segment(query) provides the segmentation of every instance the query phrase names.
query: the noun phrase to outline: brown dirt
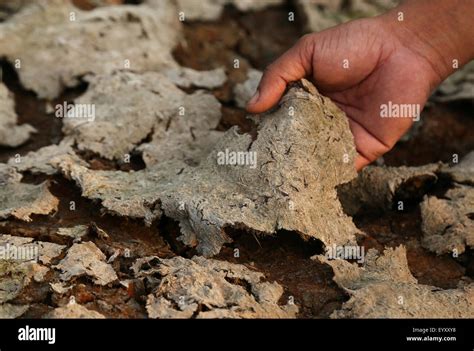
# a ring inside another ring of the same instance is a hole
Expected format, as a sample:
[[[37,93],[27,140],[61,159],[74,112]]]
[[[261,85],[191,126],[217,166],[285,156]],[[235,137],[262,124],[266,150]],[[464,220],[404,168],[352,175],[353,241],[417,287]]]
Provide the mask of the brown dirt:
[[[358,228],[367,233],[367,237],[361,237],[358,243],[364,246],[366,250],[373,248],[382,251],[384,247],[396,247],[402,244],[407,247],[407,257],[410,270],[419,283],[436,286],[444,289],[455,288],[458,284],[461,278],[466,272],[465,262],[456,259],[449,255],[436,256],[435,254],[429,252],[420,246],[421,230],[420,228],[421,222],[419,210],[417,208],[408,212],[394,211],[384,213],[383,216],[367,213],[359,214],[353,218]]]
[[[387,165],[394,166],[399,166],[403,165],[412,166],[417,166],[429,163],[435,163],[439,161],[447,163],[452,163],[454,154],[458,155],[460,159],[470,151],[474,149],[474,117],[474,105],[467,102],[447,105],[443,104],[439,104],[426,108],[422,115],[423,124],[419,132],[411,139],[407,142],[399,142],[393,150],[383,156]]]
[[[38,99],[34,93],[23,88],[14,69],[5,61],[0,61],[0,66],[3,72],[3,81],[11,92],[14,93],[15,109],[18,116],[19,124],[28,123],[37,129],[38,133],[33,134],[29,141],[19,147],[14,149],[0,146],[0,162],[5,162],[11,157],[17,154],[23,155],[30,151],[36,150],[44,146],[60,143],[62,136],[62,120],[46,113],[46,101]],[[70,102],[77,96],[86,90],[86,86],[81,86],[76,88],[65,91],[61,97],[52,102],[53,106],[57,103],[65,101]]]
[[[245,232],[232,230],[229,233],[234,240],[233,244],[224,248],[217,258],[245,265],[263,272],[270,281],[276,281],[284,287],[285,291],[282,302],[287,303],[291,298],[300,308],[299,317],[304,318],[327,318],[335,309],[340,308],[346,297],[344,293],[332,280],[331,270],[325,265],[309,259],[313,255],[322,253],[322,248],[319,242],[315,241],[304,242],[296,233],[284,231],[279,232],[273,237],[258,237]]]

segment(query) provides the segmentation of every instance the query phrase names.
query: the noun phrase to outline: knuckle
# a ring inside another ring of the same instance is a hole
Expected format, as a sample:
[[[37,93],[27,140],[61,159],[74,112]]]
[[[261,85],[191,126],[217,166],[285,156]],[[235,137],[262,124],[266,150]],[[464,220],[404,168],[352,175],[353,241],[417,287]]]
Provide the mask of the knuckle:
[[[272,63],[268,65],[265,69],[263,73],[264,76],[270,76],[274,74],[275,72],[275,63]]]
[[[305,44],[312,41],[314,37],[314,33],[310,33],[303,35],[299,40],[300,42]]]
[[[313,51],[315,40],[315,33],[309,33],[311,34],[306,34],[302,37],[300,39],[298,43],[298,45],[301,51],[309,57]]]

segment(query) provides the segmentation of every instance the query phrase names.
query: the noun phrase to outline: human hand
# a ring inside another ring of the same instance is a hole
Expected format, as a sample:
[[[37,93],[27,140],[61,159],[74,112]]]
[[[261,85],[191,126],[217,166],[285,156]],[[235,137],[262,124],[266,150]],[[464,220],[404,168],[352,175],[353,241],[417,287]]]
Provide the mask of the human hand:
[[[434,88],[451,72],[446,66],[445,61],[431,45],[423,42],[426,38],[412,31],[413,23],[407,25],[388,18],[388,14],[380,17],[357,20],[340,25],[321,32],[305,35],[289,50],[268,67],[265,71],[256,94],[247,105],[247,110],[252,113],[262,113],[278,103],[288,83],[306,77],[313,82],[321,93],[329,97],[347,114],[358,154],[355,167],[359,170],[390,150],[400,138],[410,127],[417,116],[405,111],[399,117],[384,118],[380,115],[384,106],[410,106],[422,109]],[[446,43],[446,52],[449,53],[449,43]]]

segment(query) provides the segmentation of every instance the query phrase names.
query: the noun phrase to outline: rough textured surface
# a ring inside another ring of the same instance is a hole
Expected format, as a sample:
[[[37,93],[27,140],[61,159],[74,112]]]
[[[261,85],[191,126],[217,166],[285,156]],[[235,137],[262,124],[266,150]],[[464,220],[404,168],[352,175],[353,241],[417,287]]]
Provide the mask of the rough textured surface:
[[[198,242],[197,250],[206,256],[217,253],[221,245],[230,239],[221,231],[227,226],[241,226],[265,233],[274,233],[280,229],[293,230],[307,237],[319,238],[326,245],[347,243],[353,240],[356,229],[349,217],[345,216],[337,199],[335,187],[356,177],[352,161],[355,153],[351,134],[349,130],[346,117],[333,103],[319,95],[313,86],[305,81],[292,86],[276,110],[258,118],[258,135],[254,141],[250,135],[237,133],[235,128],[230,129],[219,141],[206,159],[192,171],[183,173],[179,191],[168,192],[162,200],[162,206],[167,215],[178,220],[183,234],[182,239],[188,246]],[[232,152],[252,152],[256,157],[255,167],[225,164],[219,166],[218,153]],[[349,162],[344,163],[345,156]]]
[[[58,282],[56,283],[50,283],[50,286],[53,292],[60,294],[64,294],[73,288],[73,286],[66,286],[68,285],[64,282]]]
[[[9,183],[18,183],[22,180],[22,175],[16,171],[17,170],[13,167],[5,164],[0,163],[0,185],[3,186]]]
[[[28,309],[28,305],[10,304],[6,302],[14,300],[31,282],[42,282],[49,270],[49,265],[52,259],[58,256],[62,253],[64,246],[46,242],[37,241],[35,242],[33,238],[29,238],[0,234],[0,245],[2,252],[9,259],[0,259],[0,318],[15,318],[20,316]]]
[[[11,17],[6,22],[0,23],[0,54],[12,62],[20,58],[22,68],[17,71],[23,86],[34,91],[42,98],[53,98],[59,95],[63,88],[77,85],[81,77],[87,74],[109,73],[116,69],[131,69],[140,71],[164,69],[176,66],[170,52],[176,44],[179,37],[180,24],[172,2],[162,1],[156,3],[157,10],[153,11],[145,5],[135,6],[102,7],[86,12],[73,7],[67,0],[39,0]]]
[[[316,32],[332,27],[336,25],[356,18],[376,16],[396,6],[401,1],[397,0],[352,0],[348,1],[338,0],[297,0],[299,12],[304,16],[306,23],[306,30]]]
[[[73,150],[73,145],[74,139],[66,137],[57,145],[52,145],[46,146],[35,151],[28,152],[26,155],[19,158],[13,157],[8,161],[8,164],[20,172],[28,171],[34,174],[42,173],[51,175],[57,173],[57,169],[52,162],[56,158],[68,155],[75,158],[74,159],[76,163],[86,165],[86,163],[76,156]]]
[[[163,75],[151,72],[140,74],[121,71],[105,76],[98,76],[91,80],[89,88],[86,93],[76,100],[76,104],[95,104],[96,119],[91,122],[82,119],[64,118],[64,132],[73,136],[77,143],[77,147],[82,150],[90,150],[108,159],[123,159],[141,142],[153,133],[152,142],[142,145],[141,149],[144,153],[143,158],[148,165],[164,160],[168,155],[179,153],[185,155],[210,140],[205,136],[218,125],[221,114],[219,102],[209,93],[202,91],[186,94]],[[196,143],[195,135],[199,136]]]
[[[12,53],[2,64],[4,83],[14,95],[15,124],[29,123],[39,131],[18,148],[0,147],[0,160],[11,165],[0,164],[0,189],[11,184],[37,184],[49,179],[51,192],[61,201],[57,211],[50,215],[31,215],[31,223],[11,217],[0,220],[1,233],[11,234],[7,239],[23,246],[32,244],[42,250],[37,262],[0,261],[0,313],[11,317],[41,318],[56,308],[57,317],[83,316],[95,311],[108,318],[144,318],[149,315],[191,317],[256,317],[256,309],[235,309],[231,302],[238,296],[242,305],[259,304],[258,311],[269,317],[294,316],[291,301],[298,305],[298,318],[327,318],[349,298],[333,280],[329,266],[307,259],[323,249],[319,240],[301,240],[320,236],[325,243],[333,225],[348,234],[352,233],[333,221],[334,215],[323,211],[336,196],[328,200],[326,190],[334,188],[325,177],[341,183],[340,153],[330,149],[346,138],[336,123],[333,137],[322,131],[317,135],[300,126],[316,124],[330,131],[323,117],[312,122],[299,116],[308,89],[303,88],[299,97],[285,100],[268,115],[255,117],[256,123],[245,117],[244,105],[258,82],[257,75],[251,80],[252,68],[262,70],[303,34],[302,14],[293,0],[252,13],[239,11],[231,4],[217,6],[222,15],[217,21],[186,20],[177,26],[178,7],[168,12],[175,0],[125,1],[140,5],[91,10],[114,0],[73,0],[75,5],[92,12],[75,11],[76,23],[52,14],[22,25],[18,18],[34,8],[38,19],[38,6],[48,7],[56,1],[4,0],[0,5],[9,17],[0,28],[0,52],[11,44],[19,52],[29,51],[18,63]],[[422,247],[421,215],[418,204],[426,194],[447,202],[459,218],[452,227],[460,228],[473,214],[458,212],[462,192],[449,200],[444,194],[458,183],[472,186],[468,157],[459,164],[405,180],[391,192],[388,184],[393,176],[380,171],[379,187],[387,194],[376,198],[376,207],[359,210],[353,221],[367,235],[357,235],[359,245],[380,249],[406,244],[410,272],[420,283],[443,289],[467,288],[474,277],[472,248],[466,243],[466,231],[436,239],[441,249],[454,243],[467,251],[458,257],[449,251],[439,256]],[[398,143],[384,158],[387,165],[423,165],[441,160],[452,165],[452,155],[465,155],[474,148],[469,101],[444,105],[433,100],[408,143]],[[165,259],[179,256],[189,258],[196,252],[175,239],[180,236],[188,245],[210,254],[218,250],[221,241],[234,240],[222,248],[215,271],[207,260],[200,264],[186,258],[169,260],[166,275],[157,272],[166,265],[156,258],[142,265],[143,275],[137,278],[129,266],[138,259],[155,256]],[[61,271],[49,268],[65,258],[68,246],[86,241],[92,241],[102,252],[81,249],[84,274],[62,280]],[[335,19],[360,17],[376,1],[336,0],[314,0],[316,10],[336,13]],[[95,105],[94,123],[56,118],[57,105],[63,101]],[[96,284],[84,266],[84,261],[106,263],[117,273],[118,279],[105,285]],[[216,163],[218,152],[226,151],[256,152],[253,164]],[[61,92],[58,99],[44,101],[21,85],[25,77],[36,83],[35,89]],[[155,37],[178,33],[182,27],[183,40],[165,47]],[[35,48],[26,48],[20,40],[35,37],[35,30],[43,35]],[[258,285],[271,302],[265,310],[252,288]],[[222,279],[230,270],[249,277],[251,284],[242,279]],[[155,43],[163,50],[162,56],[143,57]],[[14,3],[31,2],[33,7],[10,7]],[[160,18],[164,13],[167,17],[148,27],[148,19]],[[393,211],[401,199],[405,205],[404,211]],[[309,232],[286,231],[278,228],[303,228]],[[199,11],[206,2],[191,0]],[[5,29],[20,36],[3,37]],[[295,22],[289,22],[289,11],[295,11]],[[78,186],[64,179],[64,174],[76,180]],[[242,129],[223,133],[236,124]],[[98,57],[105,57],[108,63],[94,62]],[[70,309],[67,301],[75,301],[79,305]],[[70,44],[84,44],[84,52]],[[349,164],[353,161],[344,154],[341,159]],[[306,148],[299,140],[315,143]],[[181,101],[171,101],[169,96],[180,96]],[[256,279],[260,271],[268,281]],[[276,232],[259,232],[259,226]],[[130,69],[125,68],[125,58],[130,60]],[[94,54],[86,60],[93,44]],[[383,294],[377,294],[377,302],[383,300]],[[240,265],[236,268],[229,267],[228,262]],[[196,300],[197,308],[190,301],[190,296]],[[385,297],[392,304],[390,291]],[[441,227],[445,234],[451,229]]]
[[[461,254],[466,250],[466,247],[474,247],[474,222],[472,218],[474,211],[474,188],[466,186],[458,186],[448,190],[443,199],[432,197],[426,197],[420,206],[422,219],[422,228],[424,236],[421,244],[426,248],[438,254],[448,253]]]
[[[3,83],[0,83],[0,146],[16,147],[25,143],[30,137],[32,133],[36,132],[35,128],[27,124],[17,125],[17,116],[15,111],[13,98],[7,88]]]
[[[11,319],[20,317],[23,314],[28,310],[29,306],[27,305],[15,305],[7,303],[0,305],[0,318],[3,319]]]
[[[89,230],[89,226],[85,225],[76,225],[78,226],[70,227],[66,227],[58,228],[56,234],[63,236],[70,237],[76,240],[81,240],[84,236],[88,234]]]
[[[19,295],[21,291],[31,280],[31,269],[29,264],[19,264],[11,261],[5,260],[0,260],[0,305],[8,301],[12,300]]]
[[[4,234],[0,234],[0,247],[6,247],[9,245],[12,247],[19,248],[27,246],[36,247],[38,256],[29,260],[40,262],[45,265],[49,265],[52,259],[59,256],[61,254],[65,247],[64,245],[60,245],[53,243],[41,241],[34,241],[34,238],[13,236]]]
[[[61,254],[65,247],[64,245],[59,245],[54,243],[46,242],[37,242],[39,252],[39,256],[38,261],[44,264],[50,264],[52,259],[59,256]]]
[[[305,81],[292,86],[279,107],[259,120],[258,135],[254,141],[249,134],[239,134],[235,127],[227,131],[200,164],[194,167],[184,165],[180,168],[160,164],[155,167],[136,172],[92,171],[67,159],[59,163],[63,173],[77,182],[86,197],[101,200],[103,206],[113,213],[134,217],[143,218],[149,223],[164,211],[167,216],[179,221],[182,234],[181,241],[190,246],[196,246],[200,253],[208,256],[218,253],[222,244],[231,240],[222,230],[228,226],[238,226],[264,233],[272,234],[281,229],[296,231],[307,238],[314,237],[329,245],[353,242],[357,231],[350,218],[345,215],[337,198],[335,187],[354,178],[356,174],[352,165],[355,151],[346,116],[329,100],[319,95],[313,86]],[[219,164],[219,157],[227,152],[255,155],[254,164]]]
[[[101,285],[105,285],[118,279],[118,278],[113,268],[105,262],[105,256],[95,244],[91,242],[85,242],[83,243],[76,243],[69,249],[65,258],[59,262],[59,264],[53,267],[62,271],[61,278],[66,281],[79,276],[86,275],[91,277],[96,284]]]
[[[351,297],[344,305],[342,309],[334,312],[330,317],[335,318],[474,318],[474,283],[457,289],[442,290],[432,286],[418,284],[409,269],[406,257],[406,251],[404,246],[393,249],[386,249],[383,255],[379,256],[376,250],[369,250],[362,268],[343,260],[328,260],[323,256],[317,256],[316,259],[330,265],[334,272],[334,281],[348,292]]]
[[[155,219],[161,217],[162,211],[158,205],[162,189],[163,183],[168,181],[168,178],[164,178],[161,173],[146,170],[135,172],[103,171],[93,171],[81,166],[66,158],[59,163],[60,168],[67,177],[74,180],[82,190],[82,195],[88,198],[93,199],[100,200],[103,207],[113,214],[135,218],[143,218],[148,225]]]
[[[283,0],[260,0],[256,1],[248,0],[202,0],[198,1],[190,0],[177,0],[178,11],[184,13],[186,20],[204,20],[209,21],[218,19],[222,13],[225,5],[231,4],[241,11],[259,10],[269,6],[277,5],[283,3]],[[151,0],[150,3],[156,2],[158,0]]]
[[[46,215],[56,211],[58,207],[59,201],[49,190],[49,182],[47,181],[37,185],[20,183],[18,178],[11,175],[15,173],[9,173],[10,175],[7,182],[0,182],[3,183],[0,189],[0,218],[14,217],[24,221],[31,221],[31,215],[35,214]],[[0,171],[0,178],[5,179],[5,174],[2,178]]]
[[[438,164],[430,164],[419,167],[390,167],[368,166],[361,171],[356,179],[347,184],[342,185],[338,189],[340,201],[343,205],[345,211],[350,215],[354,215],[362,207],[376,209],[389,209],[393,206],[393,202],[396,195],[403,195],[403,193],[416,193],[422,191],[425,185],[429,185],[437,180],[436,172],[442,167]]]
[[[254,69],[250,69],[247,73],[247,80],[242,83],[236,84],[234,88],[234,98],[238,107],[245,108],[247,103],[255,93],[259,83],[262,76],[262,72]]]
[[[348,18],[340,13],[337,12],[342,4],[342,0],[333,2],[328,0],[298,0],[297,4],[299,11],[305,19],[305,29],[309,32],[318,32],[348,20]]]
[[[180,87],[187,88],[195,87],[198,88],[214,89],[219,87],[224,84],[227,78],[226,74],[223,68],[219,68],[209,71],[198,71],[185,67],[176,67],[164,71],[163,74],[169,78],[174,84]]]
[[[449,175],[455,182],[463,184],[467,184],[474,185],[474,151],[472,151],[462,159],[460,163],[454,166],[450,167],[446,167],[442,169],[442,172]]]
[[[107,77],[97,77],[86,94],[77,101],[97,102],[100,118],[90,125],[78,124],[75,120],[65,121],[65,133],[72,133],[77,140],[79,148],[92,150],[107,158],[122,158],[134,148],[136,144],[153,132],[150,142],[144,143],[138,148],[141,152],[148,169],[138,172],[117,172],[113,171],[93,172],[82,166],[72,157],[64,157],[67,161],[62,163],[62,170],[82,186],[84,196],[102,200],[102,205],[115,214],[143,219],[149,224],[162,213],[157,204],[164,190],[170,187],[168,183],[188,165],[195,166],[209,151],[222,133],[212,130],[218,125],[221,115],[219,102],[211,94],[201,91],[197,91],[189,95],[177,88],[165,77],[156,73],[137,74],[125,72],[117,72]],[[134,123],[140,118],[141,124]],[[109,138],[112,134],[120,137]]]
[[[143,258],[136,261],[132,268],[137,278],[145,279],[159,275],[160,279],[153,291],[148,297],[146,306],[149,317],[156,318],[294,318],[298,310],[297,306],[289,304],[281,306],[278,303],[283,293],[283,288],[278,284],[263,281],[264,275],[258,272],[252,271],[244,266],[195,256],[192,260],[179,257],[168,259],[160,259],[156,257]]]
[[[49,318],[70,319],[68,318],[76,319],[80,319],[84,318],[89,319],[101,319],[105,318],[103,315],[96,311],[90,310],[83,306],[79,304],[75,303],[70,303],[65,306],[56,308],[45,316],[45,318]]]

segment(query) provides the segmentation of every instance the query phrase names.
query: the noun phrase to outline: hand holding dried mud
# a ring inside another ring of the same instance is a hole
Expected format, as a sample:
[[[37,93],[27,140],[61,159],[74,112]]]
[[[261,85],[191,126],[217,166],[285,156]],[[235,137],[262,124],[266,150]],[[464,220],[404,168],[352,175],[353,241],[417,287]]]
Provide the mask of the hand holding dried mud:
[[[468,23],[474,9],[465,1],[459,1],[455,10],[448,13],[446,1],[435,1],[416,0],[407,2],[382,16],[353,21],[316,33],[305,35],[288,51],[266,69],[256,93],[247,106],[248,111],[258,113],[268,110],[280,99],[288,83],[308,76],[323,94],[328,96],[347,113],[359,156],[356,161],[356,168],[360,169],[389,151],[419,117],[419,113],[435,88],[458,67],[468,62],[474,55],[468,41],[473,37],[472,28]],[[396,105],[399,111],[392,115],[385,116],[382,111]],[[440,20],[435,23],[428,16],[416,16],[420,13],[429,13]],[[413,108],[402,109],[402,105]],[[451,25],[456,20],[456,26]]]

